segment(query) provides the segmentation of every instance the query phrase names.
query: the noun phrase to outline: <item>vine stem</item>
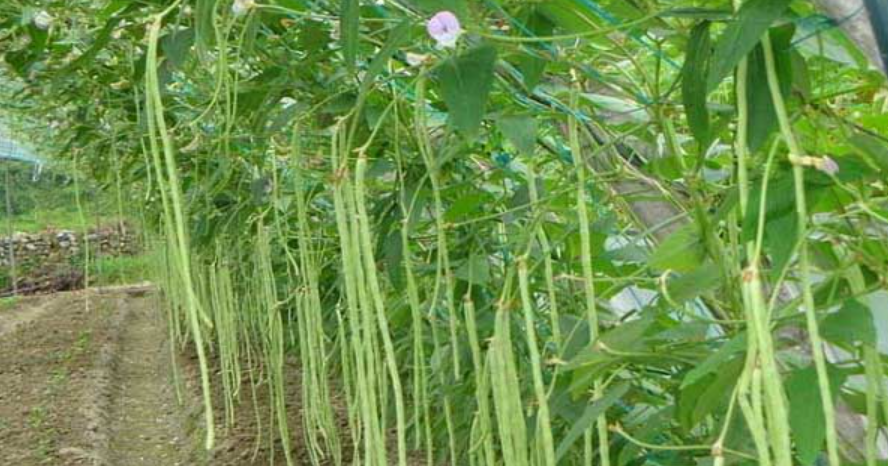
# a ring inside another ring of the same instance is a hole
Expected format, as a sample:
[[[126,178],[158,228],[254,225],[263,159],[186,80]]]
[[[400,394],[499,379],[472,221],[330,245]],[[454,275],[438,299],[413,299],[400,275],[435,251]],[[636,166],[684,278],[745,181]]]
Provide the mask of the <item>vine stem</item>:
[[[804,168],[796,160],[803,156],[803,152],[794,135],[784,99],[781,92],[779,78],[777,74],[773,47],[768,32],[763,36],[763,44],[768,84],[777,116],[781,133],[789,148],[789,157],[793,167],[798,225],[798,237],[801,243],[799,247],[799,261],[803,298],[803,305],[817,376],[825,422],[827,450],[830,466],[840,466],[840,461],[835,423],[835,415],[822,340],[819,332],[810,277],[810,267],[807,244],[808,233],[806,196],[804,182]]]

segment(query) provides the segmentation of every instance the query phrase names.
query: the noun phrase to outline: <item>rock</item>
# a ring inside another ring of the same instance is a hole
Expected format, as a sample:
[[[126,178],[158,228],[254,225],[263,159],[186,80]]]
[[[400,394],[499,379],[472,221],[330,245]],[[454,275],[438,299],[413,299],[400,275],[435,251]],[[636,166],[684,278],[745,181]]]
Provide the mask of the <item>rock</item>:
[[[88,452],[83,449],[75,447],[65,447],[58,450],[58,455],[63,458],[71,460],[89,459],[91,456]]]

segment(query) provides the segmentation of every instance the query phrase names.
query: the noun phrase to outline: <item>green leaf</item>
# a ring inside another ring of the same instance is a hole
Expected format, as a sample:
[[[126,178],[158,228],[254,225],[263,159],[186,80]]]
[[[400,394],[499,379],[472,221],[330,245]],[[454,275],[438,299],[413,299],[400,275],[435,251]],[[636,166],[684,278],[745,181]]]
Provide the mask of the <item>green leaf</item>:
[[[454,127],[468,139],[473,140],[477,135],[485,114],[488,97],[493,85],[494,69],[497,53],[494,47],[487,45],[483,45],[466,52],[460,56],[449,59],[442,64],[438,72],[442,96],[448,108],[450,120]]]
[[[699,233],[694,225],[688,224],[674,232],[655,249],[648,262],[651,267],[660,271],[670,270],[678,272],[690,272],[701,266],[705,257],[705,250]]]
[[[455,271],[454,275],[458,278],[474,285],[487,285],[490,281],[490,268],[486,257],[479,254],[474,254]]]
[[[727,402],[730,397],[732,389],[739,377],[745,363],[742,358],[737,358],[722,366],[718,371],[707,375],[697,382],[682,389],[678,399],[678,408],[676,415],[683,429],[690,431],[706,417]]]
[[[747,142],[749,150],[754,152],[761,148],[771,135],[777,128],[777,117],[773,104],[773,100],[768,86],[763,47],[759,43],[748,56],[746,95],[749,109],[749,124]],[[791,42],[795,29],[792,24],[771,29],[772,45],[775,51],[775,64],[784,98],[788,98],[791,92],[792,78]]]
[[[531,115],[503,116],[497,120],[498,128],[514,147],[521,153],[525,155],[532,156],[536,148],[537,120]]]
[[[710,127],[709,114],[706,105],[707,96],[706,87],[706,78],[709,67],[711,52],[711,44],[709,31],[711,22],[707,21],[702,21],[693,28],[687,48],[686,58],[682,72],[682,98],[687,115],[687,119],[692,135],[702,147],[708,145],[710,138]]]
[[[813,366],[793,371],[786,381],[785,386],[789,402],[789,417],[791,432],[795,441],[798,456],[801,464],[806,465],[813,464],[821,450],[825,439],[825,423],[816,370]],[[838,393],[844,379],[839,372],[830,370],[828,374],[831,392],[834,396]]]
[[[876,137],[863,133],[857,133],[848,139],[848,142],[852,144],[858,154],[863,157],[865,161],[884,172],[888,172],[888,144]]]
[[[161,38],[161,48],[167,60],[168,66],[172,69],[180,69],[189,57],[189,52],[194,42],[194,29],[190,29],[179,30],[172,32]]]
[[[541,81],[549,61],[547,58],[548,54],[540,47],[528,49],[525,53],[521,53],[516,60],[518,68],[522,74],[524,85],[529,89],[534,89]],[[535,36],[549,36],[553,34],[554,28],[554,24],[544,15],[539,13],[537,7],[532,7],[528,18],[526,22],[525,27],[529,34]]]
[[[784,216],[793,216],[795,212],[795,187],[793,178],[791,173],[787,171],[778,171],[768,182],[764,208],[766,222],[771,222]],[[747,213],[744,219],[742,237],[744,241],[752,241],[756,238],[763,192],[761,186],[763,181],[759,178],[752,180]],[[768,231],[766,223],[766,235]]]
[[[856,300],[850,299],[836,312],[827,315],[821,324],[821,333],[824,338],[835,343],[845,343],[852,344],[858,341],[868,345],[875,345],[877,341],[877,332],[871,311],[867,306]]]
[[[644,314],[641,318],[625,322],[603,333],[600,338],[600,342],[604,344],[609,348],[621,352],[642,352],[645,348],[645,342],[644,337],[656,322],[652,314]]]
[[[716,88],[732,71],[742,59],[753,49],[770,26],[785,11],[791,0],[750,0],[743,5],[739,11],[737,20],[730,24],[719,38],[715,46],[712,63],[709,71],[707,89],[710,91]]]
[[[796,215],[792,214],[787,214],[767,221],[765,227],[764,250],[772,258],[772,274],[778,277],[789,264],[798,243],[798,220]]]
[[[415,0],[416,6],[426,13],[431,14],[444,10],[453,12],[458,18],[462,19],[468,17],[469,12],[466,0]]]
[[[714,21],[731,19],[733,12],[729,9],[705,8],[697,7],[680,7],[676,8],[671,8],[660,13],[658,16],[666,18],[672,17],[672,18],[695,19]]]
[[[527,54],[523,54],[517,58],[517,65],[522,75],[524,84],[528,89],[533,90],[541,81],[549,61],[537,55]]]
[[[648,341],[645,337],[649,332],[656,322],[652,314],[645,314],[640,318],[623,323],[603,333],[598,342],[610,349],[622,353],[635,353],[631,357],[638,356],[649,350]],[[565,370],[581,370],[587,367],[599,365],[605,363],[609,363],[626,358],[628,356],[614,355],[610,352],[602,351],[602,347],[597,344],[590,344],[585,340],[586,347],[581,350],[563,366]]]
[[[704,265],[690,272],[681,275],[675,278],[670,277],[667,282],[667,288],[670,300],[677,304],[681,304],[694,298],[717,288],[723,282],[723,278],[721,268],[712,262],[709,262]]]
[[[719,371],[724,363],[731,359],[734,355],[744,350],[747,344],[746,333],[740,333],[727,342],[720,348],[687,373],[681,383],[682,389],[695,383],[708,374]]]
[[[341,43],[345,62],[348,68],[353,70],[357,60],[359,40],[360,6],[359,0],[341,0],[341,12],[340,23]]]
[[[309,56],[314,56],[325,51],[331,40],[330,34],[324,22],[306,19],[301,24],[298,34],[298,47]]]
[[[621,382],[606,392],[603,396],[587,407],[580,418],[571,427],[558,446],[556,452],[556,458],[559,462],[578,439],[592,424],[595,420],[624,395],[629,389],[631,385],[627,382]]]
[[[453,201],[445,214],[446,221],[451,222],[456,222],[463,221],[473,216],[478,214],[481,210],[485,203],[490,203],[494,201],[491,195],[484,191],[468,191]]]

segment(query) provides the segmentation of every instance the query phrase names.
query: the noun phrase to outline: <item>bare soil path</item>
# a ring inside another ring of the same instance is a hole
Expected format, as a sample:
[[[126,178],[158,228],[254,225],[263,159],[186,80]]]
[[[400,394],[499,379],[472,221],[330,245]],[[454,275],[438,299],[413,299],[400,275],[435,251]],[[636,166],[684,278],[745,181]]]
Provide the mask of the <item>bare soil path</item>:
[[[155,297],[121,287],[117,290],[72,292],[23,299],[13,307],[0,312],[0,466],[82,465],[97,466],[157,466],[198,465],[192,444],[183,427],[187,410],[178,405],[171,375],[171,363],[166,334]]]
[[[203,451],[203,430],[197,364],[192,349],[175,356],[179,364],[184,404],[179,405],[173,377],[173,360],[159,297],[143,287],[123,287],[112,289],[80,291],[25,298],[0,310],[0,466],[219,466],[286,465],[282,442],[272,421],[267,383],[250,387],[251,373],[262,373],[244,363],[240,402],[236,405],[233,424],[228,423],[221,401],[216,412],[217,446],[210,452]],[[292,454],[296,465],[310,464],[301,423],[300,369],[295,361],[288,360],[286,370],[286,404],[288,409]],[[346,431],[345,401],[334,397],[341,431]],[[222,401],[221,383],[213,383],[213,399]],[[321,463],[333,465],[333,457]],[[345,451],[346,462],[352,453]]]
[[[128,300],[129,314],[122,329],[114,380],[118,383],[112,388],[110,443],[111,464],[125,466],[177,466],[187,464],[188,451],[186,438],[183,434],[181,411],[177,401],[172,377],[170,353],[166,333],[154,299],[142,297]]]
[[[0,312],[0,338],[16,329],[19,325],[24,325],[38,318],[50,308],[51,298],[44,296],[36,296],[34,297],[23,298],[23,302],[16,305],[16,309],[5,312]]]

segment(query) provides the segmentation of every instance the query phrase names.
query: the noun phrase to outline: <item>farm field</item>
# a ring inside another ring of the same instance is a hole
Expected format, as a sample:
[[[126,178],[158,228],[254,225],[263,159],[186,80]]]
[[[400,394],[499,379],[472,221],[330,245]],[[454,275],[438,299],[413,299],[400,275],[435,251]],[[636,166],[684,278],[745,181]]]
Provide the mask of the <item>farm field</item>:
[[[174,372],[165,322],[158,311],[159,301],[155,287],[145,283],[22,298],[0,309],[0,394],[0,442],[3,446],[3,464],[27,466],[48,464],[63,465],[218,465],[269,464],[275,456],[284,457],[279,445],[262,445],[259,431],[268,429],[267,392],[261,388],[241,407],[238,428],[224,430],[223,439],[212,452],[203,451],[200,421],[200,394],[193,354],[180,355]],[[295,421],[299,415],[298,389],[288,394]],[[301,436],[294,432],[294,454],[299,456]]]
[[[547,466],[878,466],[888,464],[888,5],[878,0],[0,0],[0,465]]]

